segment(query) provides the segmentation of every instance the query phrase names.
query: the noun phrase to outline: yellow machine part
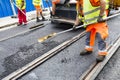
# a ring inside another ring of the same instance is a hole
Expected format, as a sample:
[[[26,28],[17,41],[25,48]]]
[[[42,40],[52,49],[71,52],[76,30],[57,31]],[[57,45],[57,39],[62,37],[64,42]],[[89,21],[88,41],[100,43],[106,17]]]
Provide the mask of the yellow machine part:
[[[114,0],[113,5],[115,5],[120,7],[120,0]]]
[[[117,6],[120,7],[120,0],[110,0],[110,2],[113,6]]]

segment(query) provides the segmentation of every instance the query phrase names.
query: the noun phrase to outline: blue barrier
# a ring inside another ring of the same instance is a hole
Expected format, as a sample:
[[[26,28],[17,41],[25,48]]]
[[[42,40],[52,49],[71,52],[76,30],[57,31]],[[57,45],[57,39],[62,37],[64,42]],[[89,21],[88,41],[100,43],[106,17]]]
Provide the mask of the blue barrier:
[[[9,16],[13,14],[11,9],[10,0],[0,0],[0,17]]]
[[[47,3],[46,4],[46,0],[42,0],[44,8],[45,8],[49,7]],[[47,0],[49,1],[49,5],[51,6],[52,5],[51,0]]]
[[[10,16],[13,15],[12,8],[11,8],[10,0],[0,0],[0,17]],[[32,0],[26,0],[26,10],[27,12],[32,11],[36,9],[34,7],[32,3]],[[47,8],[48,7],[48,4],[46,3],[46,0],[42,0],[43,3],[43,8]],[[48,0],[49,1],[49,4],[51,6],[52,4],[51,4],[51,0]],[[16,13],[17,13],[17,10],[16,10]],[[15,6],[14,6],[15,7]],[[15,9],[16,9],[16,8]]]

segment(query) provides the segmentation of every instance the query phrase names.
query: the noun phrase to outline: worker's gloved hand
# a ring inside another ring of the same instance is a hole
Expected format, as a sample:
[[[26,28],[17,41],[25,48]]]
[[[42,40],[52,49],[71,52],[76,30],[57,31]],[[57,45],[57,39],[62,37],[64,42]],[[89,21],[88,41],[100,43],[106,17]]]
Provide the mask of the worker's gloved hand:
[[[73,25],[73,30],[76,30],[77,25]]]
[[[79,16],[83,17],[82,13],[77,13],[78,18]]]
[[[97,22],[105,22],[105,19],[104,21],[103,16],[99,16],[97,20]]]

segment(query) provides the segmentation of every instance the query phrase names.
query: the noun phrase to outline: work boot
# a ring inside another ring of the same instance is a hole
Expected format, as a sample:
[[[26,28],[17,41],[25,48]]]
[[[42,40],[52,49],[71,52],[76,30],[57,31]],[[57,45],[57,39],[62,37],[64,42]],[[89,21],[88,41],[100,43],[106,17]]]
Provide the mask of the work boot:
[[[24,26],[28,25],[26,24],[28,23],[24,23]]]
[[[21,23],[17,23],[17,26],[21,26],[23,24]]]
[[[92,51],[90,51],[84,50],[80,52],[80,55],[86,55],[92,53]]]
[[[40,20],[37,16],[36,21],[36,22],[40,22]]]
[[[101,62],[105,59],[105,55],[97,55],[96,60],[97,62]]]
[[[42,21],[45,21],[45,17],[42,17]]]

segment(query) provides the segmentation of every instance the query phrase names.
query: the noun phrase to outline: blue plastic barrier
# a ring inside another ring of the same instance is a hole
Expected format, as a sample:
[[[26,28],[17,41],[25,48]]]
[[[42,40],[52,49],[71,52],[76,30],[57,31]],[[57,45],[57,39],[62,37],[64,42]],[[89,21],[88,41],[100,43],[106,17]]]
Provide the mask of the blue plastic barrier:
[[[13,14],[11,9],[10,0],[0,0],[0,17],[9,16]]]
[[[13,15],[12,8],[11,7],[10,0],[0,0],[0,17],[10,16]],[[34,10],[35,10],[35,9],[32,3],[32,0],[26,0],[26,11],[28,12]],[[42,0],[43,4],[43,8],[47,8],[48,7],[48,3],[47,5],[46,0]],[[52,4],[51,5],[51,0],[48,0],[49,2],[50,7]],[[17,11],[16,12],[17,14]]]

